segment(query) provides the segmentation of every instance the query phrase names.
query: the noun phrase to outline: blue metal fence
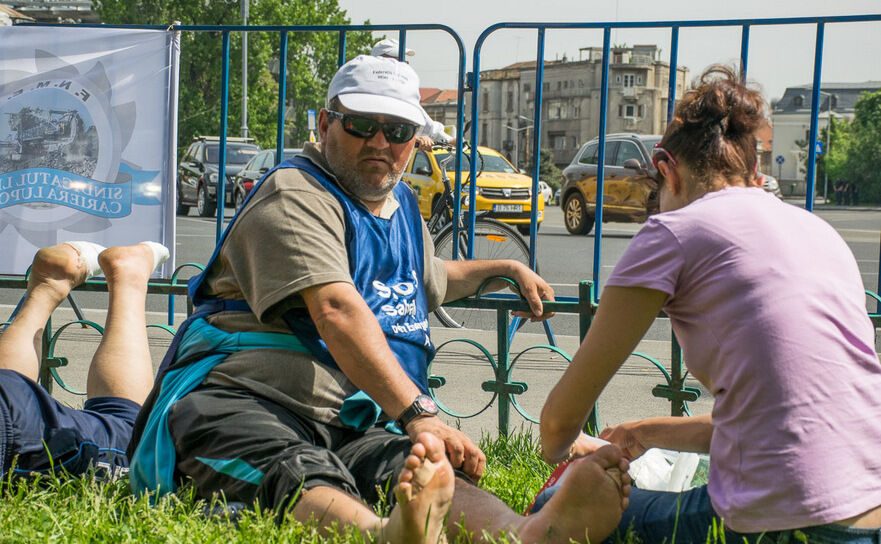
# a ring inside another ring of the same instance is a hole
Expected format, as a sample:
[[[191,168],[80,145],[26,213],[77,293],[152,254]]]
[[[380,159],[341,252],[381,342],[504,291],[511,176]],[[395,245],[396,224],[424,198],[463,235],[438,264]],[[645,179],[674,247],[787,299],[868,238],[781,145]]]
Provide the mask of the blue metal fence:
[[[597,165],[597,202],[602,202],[604,178],[604,164],[608,94],[608,76],[610,60],[610,38],[612,29],[670,29],[671,33],[667,122],[673,118],[676,96],[676,79],[679,45],[679,29],[684,28],[711,27],[741,27],[740,69],[744,81],[747,75],[750,27],[756,26],[812,24],[816,26],[816,37],[806,180],[807,186],[805,208],[812,212],[814,201],[816,148],[824,33],[827,24],[834,24],[881,21],[881,14],[864,15],[720,20],[618,22],[547,23],[515,22],[498,23],[489,27],[480,34],[473,50],[473,73],[479,74],[482,47],[489,36],[502,29],[528,29],[537,31],[537,53],[534,106],[533,177],[533,192],[532,209],[536,210],[540,153],[542,92],[545,38],[548,31],[557,30],[597,29],[603,31],[603,49],[600,115],[598,120],[599,138]],[[597,205],[595,216],[595,237],[592,279],[595,286],[595,297],[599,294],[603,219],[603,206]],[[471,144],[476,146],[479,136],[479,77],[473,77],[471,112]],[[534,260],[537,227],[536,216],[532,213],[530,250]],[[881,259],[879,259],[878,291],[881,292]],[[472,183],[470,190],[471,202],[475,200],[475,188]],[[474,180],[476,167],[472,162],[470,174]],[[470,209],[468,213],[473,221],[475,210]]]
[[[221,34],[222,54],[220,139],[221,149],[217,195],[224,195],[226,189],[225,162],[229,92],[230,32],[271,32],[279,35],[279,77],[276,157],[281,159],[283,150],[288,36],[292,32],[332,32],[338,34],[338,65],[346,61],[347,32],[370,31],[398,32],[401,59],[405,53],[407,33],[413,31],[440,30],[450,35],[458,49],[456,132],[463,141],[465,92],[472,95],[470,144],[475,149],[479,138],[480,57],[483,44],[489,36],[500,29],[533,29],[537,31],[534,111],[533,165],[532,216],[530,224],[530,265],[535,267],[538,186],[540,163],[545,38],[548,30],[597,29],[603,31],[603,45],[597,174],[597,202],[602,202],[604,174],[611,35],[613,29],[669,28],[671,41],[667,120],[672,119],[675,105],[680,29],[692,27],[741,27],[741,73],[745,80],[747,73],[750,30],[751,26],[809,24],[816,25],[816,37],[811,116],[807,164],[806,209],[813,210],[817,129],[824,33],[827,24],[881,21],[881,14],[860,16],[814,17],[706,21],[543,23],[499,23],[488,28],[480,34],[473,51],[473,73],[465,75],[465,46],[454,30],[446,26],[433,24],[399,25],[368,25],[208,26],[176,25],[172,27],[144,25],[115,25],[119,28],[170,30],[186,32],[217,32]],[[520,303],[504,298],[461,301],[457,304],[496,309],[499,313],[498,362],[490,361],[497,378],[483,384],[484,390],[493,392],[499,403],[499,430],[507,432],[509,409],[511,405],[529,420],[535,420],[519,407],[515,396],[526,390],[522,383],[510,382],[510,371],[517,358],[511,362],[508,351],[514,328],[506,335],[507,311]],[[550,305],[555,311],[579,313],[582,337],[586,332],[598,301],[603,230],[603,205],[596,206],[592,282],[583,284],[578,297],[558,297],[557,302]],[[655,360],[650,361],[661,370],[667,382],[653,389],[654,396],[667,398],[671,403],[671,413],[678,415],[688,412],[686,402],[696,399],[698,392],[685,386],[681,352],[674,336],[672,351],[673,364],[669,373]],[[457,146],[455,157],[456,176],[454,194],[462,194],[462,144]],[[470,206],[465,223],[469,230],[467,256],[473,256],[473,235],[476,207]],[[223,228],[224,198],[218,198],[216,237],[220,237]],[[470,202],[476,202],[476,184],[471,182],[468,187]],[[476,161],[470,161],[469,179],[476,179]],[[459,236],[453,235],[453,255],[459,255]],[[454,212],[456,216],[462,213],[460,199],[454,198]],[[443,385],[443,377],[432,376],[434,388]],[[51,25],[107,28],[113,25]],[[876,324],[881,323],[880,313],[871,315]],[[881,261],[877,288],[881,291]],[[881,299],[875,297],[881,310]]]

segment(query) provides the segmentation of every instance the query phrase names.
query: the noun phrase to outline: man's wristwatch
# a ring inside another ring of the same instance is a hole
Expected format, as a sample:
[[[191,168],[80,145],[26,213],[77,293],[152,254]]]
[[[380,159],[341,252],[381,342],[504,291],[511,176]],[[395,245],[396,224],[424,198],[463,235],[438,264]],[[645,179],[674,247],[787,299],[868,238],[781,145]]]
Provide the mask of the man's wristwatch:
[[[401,413],[395,421],[396,426],[403,431],[406,429],[406,425],[421,415],[436,415],[438,412],[438,407],[432,398],[428,395],[420,394],[415,399],[412,404]]]

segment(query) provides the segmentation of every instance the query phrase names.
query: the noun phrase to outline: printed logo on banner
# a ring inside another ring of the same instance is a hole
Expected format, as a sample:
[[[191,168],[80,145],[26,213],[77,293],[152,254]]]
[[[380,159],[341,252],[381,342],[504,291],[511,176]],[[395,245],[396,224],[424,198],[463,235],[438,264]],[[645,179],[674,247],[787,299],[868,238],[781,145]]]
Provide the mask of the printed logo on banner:
[[[54,66],[51,70],[35,74],[6,74],[4,80],[10,82],[0,87],[0,231],[12,224],[25,239],[38,246],[46,244],[48,233],[63,229],[84,233],[96,232],[109,228],[109,219],[125,217],[132,213],[132,204],[160,205],[160,184],[150,182],[158,177],[160,171],[147,171],[121,160],[121,155],[130,140],[137,118],[137,104],[130,102],[112,106],[112,88],[100,61],[84,74],[75,67],[44,51],[37,50],[34,55],[37,66]]]

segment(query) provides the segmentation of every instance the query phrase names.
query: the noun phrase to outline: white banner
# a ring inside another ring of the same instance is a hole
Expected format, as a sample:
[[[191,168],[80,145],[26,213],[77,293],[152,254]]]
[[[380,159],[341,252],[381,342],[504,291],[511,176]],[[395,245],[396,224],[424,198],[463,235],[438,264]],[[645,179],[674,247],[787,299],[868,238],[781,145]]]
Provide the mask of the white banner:
[[[160,274],[168,278],[174,269],[175,235],[174,193],[175,189],[179,39],[176,33],[163,31],[26,26],[0,28],[0,230],[0,274],[24,274],[38,248],[69,240],[88,240],[105,246],[126,245],[150,239],[167,245],[172,255]]]

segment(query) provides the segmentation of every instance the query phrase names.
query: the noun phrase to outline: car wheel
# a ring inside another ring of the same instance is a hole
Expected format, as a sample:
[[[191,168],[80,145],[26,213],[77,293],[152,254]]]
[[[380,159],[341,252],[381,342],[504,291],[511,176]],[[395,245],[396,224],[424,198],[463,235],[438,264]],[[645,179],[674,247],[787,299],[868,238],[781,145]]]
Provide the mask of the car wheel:
[[[524,236],[529,236],[530,232],[530,224],[519,224],[515,226],[519,233]],[[541,227],[541,223],[538,223],[536,227],[536,232],[539,232]]]
[[[176,211],[176,215],[185,216],[189,214],[190,206],[182,203],[182,198],[179,192],[177,196]]]
[[[214,217],[216,209],[216,202],[211,202],[207,194],[207,190],[204,184],[199,187],[197,198],[197,207],[198,215],[202,217]]]
[[[236,210],[238,210],[243,206],[245,199],[243,192],[239,191],[238,190],[235,194],[234,201],[234,205]]]
[[[593,219],[592,215],[587,213],[583,197],[580,193],[574,193],[566,199],[564,207],[564,221],[566,228],[569,233],[577,235],[587,234],[593,229]]]

